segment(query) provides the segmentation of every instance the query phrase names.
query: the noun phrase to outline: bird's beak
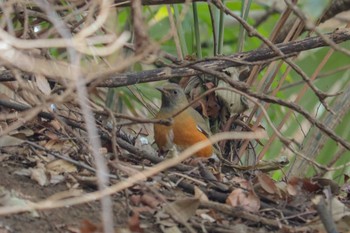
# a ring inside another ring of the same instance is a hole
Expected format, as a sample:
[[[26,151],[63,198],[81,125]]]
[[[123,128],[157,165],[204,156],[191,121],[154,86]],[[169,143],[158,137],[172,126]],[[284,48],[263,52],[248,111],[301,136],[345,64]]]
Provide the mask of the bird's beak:
[[[163,94],[166,95],[168,92],[162,87],[157,87],[155,88]]]

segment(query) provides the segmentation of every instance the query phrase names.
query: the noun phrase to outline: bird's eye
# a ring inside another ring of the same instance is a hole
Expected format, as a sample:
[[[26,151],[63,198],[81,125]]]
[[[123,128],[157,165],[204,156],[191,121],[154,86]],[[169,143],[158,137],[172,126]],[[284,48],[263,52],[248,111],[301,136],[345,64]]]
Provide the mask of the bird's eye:
[[[178,94],[177,90],[174,90],[173,92],[176,96]]]

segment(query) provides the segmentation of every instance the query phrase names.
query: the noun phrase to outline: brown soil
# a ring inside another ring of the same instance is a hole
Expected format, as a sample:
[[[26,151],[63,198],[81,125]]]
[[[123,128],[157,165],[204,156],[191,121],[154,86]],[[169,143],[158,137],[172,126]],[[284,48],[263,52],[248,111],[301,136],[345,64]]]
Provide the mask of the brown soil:
[[[35,217],[30,213],[13,214],[5,217],[1,216],[0,219],[0,232],[29,233],[46,233],[77,232],[83,220],[88,220],[95,223],[99,222],[100,214],[99,202],[92,203],[74,206],[73,207],[61,208],[51,210],[39,211],[39,217]],[[13,174],[15,171],[20,169],[20,165],[6,162],[2,162],[0,166],[0,185],[20,196],[20,197],[34,202],[45,199],[56,193],[68,190],[68,187],[63,183],[42,187],[28,177]],[[121,223],[126,222],[127,218],[127,213],[124,211],[115,211],[115,221]],[[115,210],[125,210],[119,202],[114,202]]]

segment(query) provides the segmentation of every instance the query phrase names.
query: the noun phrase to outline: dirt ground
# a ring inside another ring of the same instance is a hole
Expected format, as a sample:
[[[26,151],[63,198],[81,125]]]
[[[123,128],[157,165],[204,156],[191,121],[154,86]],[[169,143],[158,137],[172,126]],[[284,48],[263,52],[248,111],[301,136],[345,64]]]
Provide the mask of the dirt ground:
[[[78,230],[84,220],[88,220],[95,223],[99,222],[100,216],[100,210],[98,201],[93,203],[90,203],[71,207],[40,211],[38,217],[33,216],[33,214],[29,213],[14,214],[5,217],[1,216],[0,219],[0,232],[22,233],[47,233],[78,232]],[[14,174],[15,170],[16,171],[22,168],[17,164],[6,162],[2,162],[0,166],[0,186],[12,191],[23,198],[34,202],[45,199],[57,193],[68,190],[68,187],[63,183],[42,187],[30,178]],[[120,224],[127,222],[127,214],[122,205],[114,201],[115,221]]]
[[[291,179],[287,186],[288,190],[284,191],[276,186],[273,180],[262,172],[256,173],[257,179],[252,178],[251,173],[248,180],[231,171],[224,173],[227,181],[224,183],[208,177],[208,170],[204,171],[209,164],[203,167],[195,165],[191,166],[182,164],[182,168],[176,167],[155,175],[124,190],[112,196],[114,221],[116,233],[178,232],[216,232],[220,233],[233,232],[281,232],[285,233],[304,232],[325,232],[311,198],[326,188],[310,180]],[[25,171],[36,169],[48,158],[37,154],[23,153],[19,155],[14,152],[26,151],[17,147],[10,153],[0,154],[0,209],[19,204],[19,199],[34,202],[45,200],[69,190],[78,190],[84,193],[95,191],[94,182],[83,182],[72,179],[86,173],[80,168],[70,174],[64,173],[66,178],[55,184],[49,182],[44,185],[40,185],[40,179],[25,175]],[[0,233],[101,233],[101,211],[99,201],[83,204],[61,208],[13,214],[0,215]],[[345,187],[337,199],[335,195],[331,207],[341,215],[333,215],[334,219],[340,232],[348,232],[350,215],[349,206],[349,193]],[[131,159],[130,153],[127,161],[119,160],[120,169],[128,175],[114,179],[112,184],[117,184],[120,180],[132,175],[128,169],[134,169],[133,173],[142,169],[143,159]],[[95,178],[95,174],[91,174],[85,177]],[[335,189],[331,193],[339,193],[339,189]],[[250,186],[250,182],[255,182],[255,186]],[[117,174],[112,169],[110,174]],[[70,166],[63,167],[68,171]],[[180,172],[185,168],[190,170]],[[47,165],[45,172],[49,171]],[[317,224],[310,225],[312,221]],[[111,161],[109,165],[113,168]],[[87,221],[93,225],[86,224]]]

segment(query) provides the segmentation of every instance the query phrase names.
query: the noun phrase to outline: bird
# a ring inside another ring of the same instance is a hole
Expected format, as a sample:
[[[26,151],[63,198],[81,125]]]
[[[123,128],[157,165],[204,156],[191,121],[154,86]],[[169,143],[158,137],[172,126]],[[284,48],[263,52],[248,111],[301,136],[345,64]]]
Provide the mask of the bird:
[[[155,88],[161,92],[161,106],[159,112],[156,114],[155,119],[167,119],[173,117],[172,125],[168,126],[159,124],[154,124],[154,140],[161,152],[165,152],[171,150],[174,146],[177,150],[181,151],[199,142],[207,140],[210,133],[209,127],[203,117],[193,108],[189,107],[180,113],[179,112],[189,105],[189,104],[184,91],[178,84],[173,83],[169,83],[161,87]],[[196,157],[207,158],[213,155],[213,145],[208,145],[195,153]]]

